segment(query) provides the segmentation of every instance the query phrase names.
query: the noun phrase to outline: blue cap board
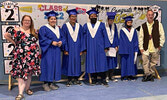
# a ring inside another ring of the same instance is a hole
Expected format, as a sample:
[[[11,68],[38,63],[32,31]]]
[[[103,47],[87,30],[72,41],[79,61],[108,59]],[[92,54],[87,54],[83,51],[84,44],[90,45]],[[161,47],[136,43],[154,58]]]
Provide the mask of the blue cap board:
[[[56,11],[55,13],[53,10],[44,14],[48,17],[53,16],[55,16],[55,17],[59,15]]]
[[[113,19],[114,21],[116,14],[116,12],[107,12],[108,19]]]
[[[95,10],[97,9],[93,8],[85,13],[89,14],[88,15],[94,14],[98,14],[99,12]]]
[[[133,18],[135,18],[131,16],[127,16],[123,18],[125,21],[132,21]]]
[[[78,13],[76,9],[73,9],[65,11],[70,15],[77,15]]]

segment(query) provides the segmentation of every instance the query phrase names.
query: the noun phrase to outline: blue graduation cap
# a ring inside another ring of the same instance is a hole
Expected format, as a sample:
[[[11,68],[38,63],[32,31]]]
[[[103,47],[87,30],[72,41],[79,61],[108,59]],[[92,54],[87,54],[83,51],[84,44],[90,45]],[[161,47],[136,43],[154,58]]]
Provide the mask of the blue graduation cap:
[[[123,18],[125,21],[125,22],[128,21],[132,21],[132,18],[135,18],[131,16],[127,16]]]
[[[113,19],[114,21],[116,14],[116,12],[107,12],[108,19]]]
[[[97,9],[93,8],[85,13],[89,14],[88,15],[94,14],[98,14],[99,12],[95,10]]]
[[[44,14],[48,17],[53,16],[55,16],[55,17],[59,15],[56,11],[55,13],[53,10]]]
[[[77,15],[78,13],[76,9],[73,9],[65,11],[70,15]]]

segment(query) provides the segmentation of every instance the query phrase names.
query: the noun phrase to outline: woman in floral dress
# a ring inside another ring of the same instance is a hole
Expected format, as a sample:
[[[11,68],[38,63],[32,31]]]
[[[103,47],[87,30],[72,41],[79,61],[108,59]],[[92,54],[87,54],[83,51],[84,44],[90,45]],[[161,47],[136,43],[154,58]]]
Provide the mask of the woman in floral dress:
[[[36,75],[37,77],[40,73],[39,58],[39,46],[37,45],[38,35],[35,33],[33,20],[32,19],[29,15],[24,15],[22,18],[21,22],[22,26],[18,28],[13,29],[8,32],[4,34],[4,36],[7,40],[15,45],[15,47],[13,51],[13,55],[12,66],[11,74],[13,78],[17,78],[18,82],[19,93],[16,97],[16,100],[21,100],[23,97],[24,99],[23,92],[25,88],[28,95],[32,95],[33,93],[33,92],[30,88],[31,78],[32,74]]]

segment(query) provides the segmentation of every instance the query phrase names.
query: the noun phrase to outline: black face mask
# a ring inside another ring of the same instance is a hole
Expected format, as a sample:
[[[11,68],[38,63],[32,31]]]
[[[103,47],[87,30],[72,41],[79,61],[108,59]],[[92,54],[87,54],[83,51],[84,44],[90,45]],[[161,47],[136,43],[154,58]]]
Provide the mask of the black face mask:
[[[133,25],[128,26],[130,25],[126,25],[127,28],[131,28],[132,26]]]
[[[91,18],[90,20],[92,24],[95,24],[97,20],[97,18]]]

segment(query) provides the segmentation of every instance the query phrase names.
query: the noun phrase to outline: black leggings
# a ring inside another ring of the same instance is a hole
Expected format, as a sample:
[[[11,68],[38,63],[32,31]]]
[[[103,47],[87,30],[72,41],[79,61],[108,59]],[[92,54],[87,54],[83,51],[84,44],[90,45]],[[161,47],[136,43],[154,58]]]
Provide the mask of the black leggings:
[[[93,77],[96,81],[97,80],[97,76],[100,76],[102,80],[105,80],[106,76],[106,72],[101,72],[97,73],[93,73],[90,75],[92,75],[92,79]]]
[[[72,81],[72,79],[78,80],[79,77],[77,76],[68,76],[68,81]]]

